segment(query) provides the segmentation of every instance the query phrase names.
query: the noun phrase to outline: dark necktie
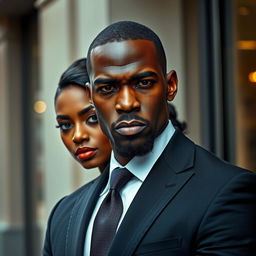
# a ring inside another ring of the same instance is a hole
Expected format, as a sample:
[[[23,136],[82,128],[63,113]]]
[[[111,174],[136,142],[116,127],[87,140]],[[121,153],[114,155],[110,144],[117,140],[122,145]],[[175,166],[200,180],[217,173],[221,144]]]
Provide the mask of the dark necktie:
[[[121,197],[119,191],[133,176],[126,168],[117,168],[111,173],[110,186],[110,190],[105,198],[102,203],[95,218],[92,233],[91,245],[91,249],[90,256],[104,256],[108,255],[108,251],[114,238],[119,221],[123,211],[123,205]]]

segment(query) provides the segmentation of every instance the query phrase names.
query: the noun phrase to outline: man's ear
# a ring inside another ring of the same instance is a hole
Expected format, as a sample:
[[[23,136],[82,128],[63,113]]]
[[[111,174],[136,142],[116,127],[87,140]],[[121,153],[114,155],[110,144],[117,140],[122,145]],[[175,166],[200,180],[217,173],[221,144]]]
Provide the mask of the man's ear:
[[[176,71],[173,70],[169,72],[166,76],[167,84],[168,84],[167,89],[167,99],[168,101],[172,101],[174,99],[177,92],[178,83],[178,79],[177,76]]]

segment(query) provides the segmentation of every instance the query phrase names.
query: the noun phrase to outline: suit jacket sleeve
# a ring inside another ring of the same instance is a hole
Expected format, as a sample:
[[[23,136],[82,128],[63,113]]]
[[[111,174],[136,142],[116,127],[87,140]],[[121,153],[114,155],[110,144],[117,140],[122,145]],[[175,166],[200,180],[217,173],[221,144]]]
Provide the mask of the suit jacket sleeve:
[[[256,256],[256,177],[255,173],[245,172],[244,173],[237,175],[223,188],[217,194],[214,201],[209,206],[198,230],[196,255],[233,256]]]

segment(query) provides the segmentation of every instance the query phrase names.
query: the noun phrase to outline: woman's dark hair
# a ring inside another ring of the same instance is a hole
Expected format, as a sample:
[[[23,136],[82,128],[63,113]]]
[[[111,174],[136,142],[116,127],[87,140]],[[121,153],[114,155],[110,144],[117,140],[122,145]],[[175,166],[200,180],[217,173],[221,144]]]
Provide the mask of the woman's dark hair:
[[[187,124],[184,122],[180,122],[177,118],[177,112],[173,104],[172,104],[168,102],[169,117],[171,121],[174,126],[175,127],[182,131],[182,132],[186,132],[185,131],[187,127]]]
[[[88,81],[89,83],[89,77],[87,72],[86,63],[86,58],[82,58],[82,59],[77,60],[70,65],[63,73],[60,78],[57,89],[55,94],[54,101],[55,103],[57,98],[63,89],[70,85],[77,85],[82,87],[85,88],[85,85]]]

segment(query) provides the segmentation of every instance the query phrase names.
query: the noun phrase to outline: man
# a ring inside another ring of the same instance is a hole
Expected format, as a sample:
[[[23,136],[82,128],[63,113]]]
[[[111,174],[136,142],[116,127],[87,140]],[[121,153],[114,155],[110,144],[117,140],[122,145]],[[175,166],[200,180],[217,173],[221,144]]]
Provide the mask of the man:
[[[50,217],[45,246],[45,255],[111,255],[115,256],[142,255],[172,255],[187,256],[206,255],[225,256],[229,255],[250,256],[256,255],[256,174],[225,163],[195,144],[174,128],[168,120],[168,108],[167,101],[173,101],[177,91],[177,78],[174,70],[166,74],[166,57],[161,43],[157,35],[145,26],[132,22],[118,22],[109,26],[98,35],[90,46],[87,57],[92,100],[95,105],[102,130],[110,139],[113,149],[110,164],[101,176],[64,199],[56,206]],[[110,205],[105,205],[107,197],[112,202],[116,201],[110,195],[113,191],[111,178],[125,169],[132,177],[118,191],[122,201],[122,210],[119,216]],[[115,233],[109,229],[108,221],[115,229]],[[103,207],[105,211],[102,216]]]

